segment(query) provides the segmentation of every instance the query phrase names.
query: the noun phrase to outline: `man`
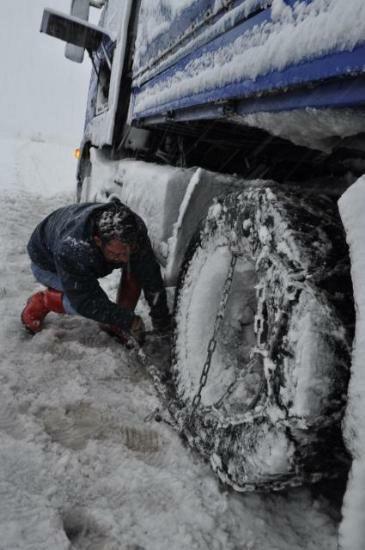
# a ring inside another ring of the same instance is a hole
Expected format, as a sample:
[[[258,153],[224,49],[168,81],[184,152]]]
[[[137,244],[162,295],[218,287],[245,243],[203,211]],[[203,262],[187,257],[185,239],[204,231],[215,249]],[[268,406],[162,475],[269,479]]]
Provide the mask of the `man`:
[[[125,343],[129,334],[140,340],[143,334],[144,328],[142,319],[133,313],[142,289],[149,305],[153,328],[159,331],[166,331],[170,326],[170,317],[167,305],[166,295],[159,266],[154,255],[144,221],[117,199],[107,203],[87,203],[70,205],[59,209],[49,215],[36,227],[29,241],[27,249],[32,263],[31,268],[36,279],[48,289],[38,292],[30,297],[21,315],[22,322],[30,332],[35,333],[41,331],[44,318],[50,312],[76,314],[92,319],[100,323],[111,333],[119,337]],[[99,284],[98,279],[107,275],[117,268],[122,268],[122,275],[117,297],[117,304],[111,302]]]

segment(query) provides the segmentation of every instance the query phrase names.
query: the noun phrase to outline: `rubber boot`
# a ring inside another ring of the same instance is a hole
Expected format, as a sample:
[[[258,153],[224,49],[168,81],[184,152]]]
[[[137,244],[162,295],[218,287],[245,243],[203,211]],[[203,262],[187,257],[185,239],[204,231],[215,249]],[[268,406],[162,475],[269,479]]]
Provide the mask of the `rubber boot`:
[[[44,300],[45,304],[49,311],[57,313],[64,314],[65,312],[63,304],[63,297],[65,295],[61,292],[51,288],[49,288],[44,291]]]
[[[43,320],[49,312],[65,313],[62,301],[63,297],[63,293],[53,289],[46,289],[45,291],[41,291],[36,293],[29,298],[25,307],[21,315],[22,322],[28,331],[32,333],[36,333],[42,330],[43,326]]]

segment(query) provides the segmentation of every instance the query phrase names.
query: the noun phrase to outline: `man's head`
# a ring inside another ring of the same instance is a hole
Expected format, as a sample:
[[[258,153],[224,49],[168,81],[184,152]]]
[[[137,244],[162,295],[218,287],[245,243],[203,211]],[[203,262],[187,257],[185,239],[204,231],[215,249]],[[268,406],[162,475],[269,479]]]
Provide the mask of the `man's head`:
[[[112,239],[104,243],[99,236],[95,235],[94,240],[96,244],[100,249],[105,259],[110,263],[120,264],[121,263],[128,263],[129,258],[131,250],[131,246],[128,244],[123,242],[118,239]]]
[[[138,237],[138,228],[136,219],[132,212],[120,202],[108,204],[105,210],[98,211],[95,221],[94,238],[95,243],[100,249],[106,260],[111,263],[127,263],[131,252],[136,248]]]

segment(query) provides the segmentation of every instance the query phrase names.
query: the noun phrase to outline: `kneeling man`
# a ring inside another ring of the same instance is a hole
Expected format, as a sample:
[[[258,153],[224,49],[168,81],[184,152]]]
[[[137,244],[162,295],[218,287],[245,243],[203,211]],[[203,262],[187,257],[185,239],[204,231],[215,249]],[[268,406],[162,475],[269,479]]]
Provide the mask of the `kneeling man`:
[[[142,289],[150,309],[150,313],[154,329],[165,332],[170,326],[170,318],[160,268],[154,255],[144,222],[131,210],[117,199],[108,203],[89,203],[75,204],[58,209],[43,220],[35,229],[31,237],[27,248],[31,261],[31,268],[36,279],[47,288],[30,296],[21,316],[22,322],[30,332],[35,333],[41,331],[44,318],[50,312],[76,314],[92,319],[103,324],[108,331],[116,335],[125,343],[128,332],[140,340],[144,329],[142,319],[133,313]],[[117,296],[117,303],[112,303],[99,285],[98,279],[107,275],[117,268],[122,268],[122,275]]]

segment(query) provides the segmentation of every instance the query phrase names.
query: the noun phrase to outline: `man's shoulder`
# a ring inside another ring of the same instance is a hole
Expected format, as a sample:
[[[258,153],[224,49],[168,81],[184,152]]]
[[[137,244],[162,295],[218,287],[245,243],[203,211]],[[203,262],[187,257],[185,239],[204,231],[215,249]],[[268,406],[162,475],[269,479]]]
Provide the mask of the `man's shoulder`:
[[[70,266],[71,265],[79,271],[86,271],[94,265],[96,260],[96,253],[95,248],[90,241],[72,236],[66,236],[57,243],[55,253],[56,260],[60,263],[66,266]]]
[[[68,235],[59,241],[58,249],[59,253],[68,254],[77,254],[84,253],[90,255],[94,248],[90,240],[81,238],[78,238],[74,236]]]

